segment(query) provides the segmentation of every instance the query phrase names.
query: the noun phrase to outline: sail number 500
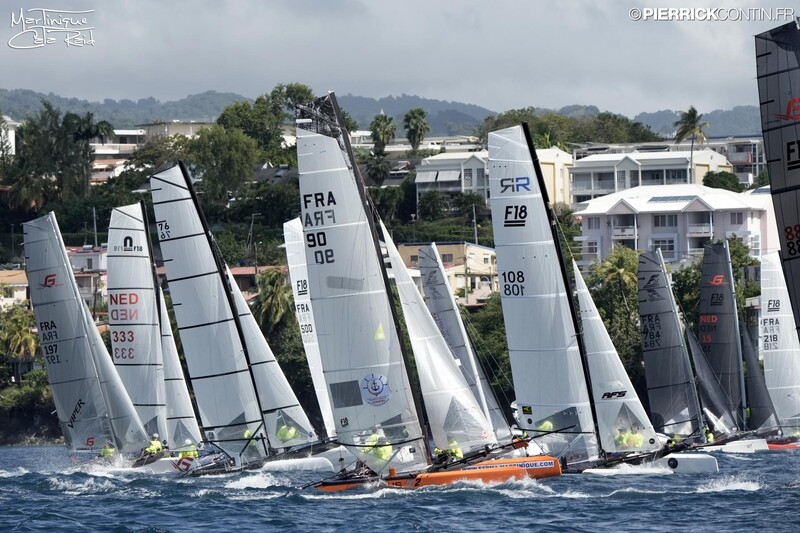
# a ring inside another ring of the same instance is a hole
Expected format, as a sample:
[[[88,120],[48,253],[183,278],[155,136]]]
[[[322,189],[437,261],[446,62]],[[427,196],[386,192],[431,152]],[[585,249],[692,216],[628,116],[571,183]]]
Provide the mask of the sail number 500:
[[[501,274],[503,285],[503,294],[507,296],[520,296],[524,295],[524,285],[521,284],[525,281],[524,271],[508,271]]]
[[[324,231],[318,232],[310,232],[306,234],[306,239],[308,247],[311,248],[323,247],[327,245],[327,237]],[[325,248],[323,249],[314,250],[314,258],[315,264],[335,263],[334,252],[331,248]]]

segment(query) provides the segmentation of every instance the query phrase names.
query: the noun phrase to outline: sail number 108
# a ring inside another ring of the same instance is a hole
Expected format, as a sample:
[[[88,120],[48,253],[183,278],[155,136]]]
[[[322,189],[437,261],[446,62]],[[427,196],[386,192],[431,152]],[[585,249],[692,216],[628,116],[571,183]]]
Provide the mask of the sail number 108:
[[[306,233],[307,246],[310,248],[321,248],[314,251],[314,260],[315,264],[335,263],[334,252],[331,248],[322,248],[327,246],[327,237],[324,231]]]
[[[508,271],[501,274],[503,285],[503,294],[507,296],[520,296],[524,295],[524,285],[525,277],[523,271]]]

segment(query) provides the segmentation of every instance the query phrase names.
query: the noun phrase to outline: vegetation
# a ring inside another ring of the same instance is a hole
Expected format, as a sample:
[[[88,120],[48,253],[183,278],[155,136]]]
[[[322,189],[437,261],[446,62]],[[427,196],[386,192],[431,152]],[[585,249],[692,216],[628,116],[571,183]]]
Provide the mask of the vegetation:
[[[708,171],[703,179],[703,185],[708,187],[724,189],[734,192],[743,192],[746,188],[733,173],[725,171]]]
[[[418,107],[411,110],[404,116],[403,124],[406,132],[406,136],[410,143],[412,148],[412,153],[416,153],[426,134],[430,131],[430,127],[426,119],[426,113],[423,109]]]
[[[702,122],[703,115],[698,113],[695,107],[691,106],[686,112],[681,112],[680,117],[674,124],[677,129],[675,135],[674,142],[677,144],[691,137],[690,160],[690,168],[694,170],[693,161],[693,154],[695,141],[701,144],[705,142],[706,138],[704,131],[710,125],[706,122]]]
[[[375,116],[370,125],[371,137],[374,142],[374,154],[383,154],[387,144],[394,140],[396,132],[396,126],[393,122],[393,118],[382,113]]]

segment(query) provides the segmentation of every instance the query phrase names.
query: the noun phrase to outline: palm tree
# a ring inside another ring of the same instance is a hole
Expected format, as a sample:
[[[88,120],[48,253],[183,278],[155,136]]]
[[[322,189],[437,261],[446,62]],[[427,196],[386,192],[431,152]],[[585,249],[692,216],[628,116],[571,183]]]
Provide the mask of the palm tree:
[[[268,335],[292,315],[294,307],[294,301],[291,288],[287,283],[282,271],[278,269],[271,269],[258,274],[256,278],[258,293],[252,305],[254,315],[262,330]]]
[[[630,313],[626,292],[630,292],[635,296],[638,285],[638,256],[635,251],[623,246],[617,246],[612,251],[598,266],[595,273],[596,277],[600,279],[602,284],[607,286],[616,285],[618,286],[625,308]]]
[[[703,130],[710,125],[706,122],[700,122],[704,114],[698,114],[697,110],[691,105],[687,112],[680,112],[680,119],[672,124],[677,128],[675,136],[675,144],[678,144],[687,138],[691,137],[690,160],[690,171],[694,172],[693,161],[693,152],[695,140],[702,144],[707,139]],[[695,176],[691,176],[693,183]]]
[[[17,380],[20,380],[19,364],[33,360],[37,352],[38,344],[38,337],[33,331],[35,324],[32,312],[23,305],[19,303],[4,313],[0,335],[0,349],[6,355],[16,360],[17,364]]]
[[[412,147],[412,152],[416,153],[426,133],[430,132],[430,127],[426,119],[426,114],[424,110],[418,107],[411,110],[404,115],[404,128],[408,139]]]
[[[396,132],[396,126],[393,122],[393,118],[385,115],[382,110],[373,120],[370,124],[370,130],[372,133],[372,139],[374,143],[374,151],[376,155],[384,152],[387,144],[394,140]]]
[[[380,186],[389,177],[391,170],[391,166],[389,162],[383,154],[384,153],[376,153],[367,161],[367,173],[376,185]]]

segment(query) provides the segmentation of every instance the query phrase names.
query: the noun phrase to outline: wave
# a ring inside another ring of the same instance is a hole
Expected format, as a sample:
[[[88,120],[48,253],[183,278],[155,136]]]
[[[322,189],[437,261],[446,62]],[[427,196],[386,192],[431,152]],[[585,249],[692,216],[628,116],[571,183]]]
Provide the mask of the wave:
[[[260,472],[254,475],[248,475],[237,478],[228,482],[223,485],[226,489],[244,490],[245,489],[260,489],[273,488],[277,486],[284,486],[288,483],[286,479],[266,472]]]
[[[735,476],[724,476],[699,486],[696,490],[697,493],[713,493],[731,491],[741,491],[754,492],[764,488],[760,482],[746,479],[744,475],[737,475]]]
[[[30,473],[30,471],[22,467],[18,467],[12,470],[6,470],[0,469],[0,478],[4,478],[15,477]]]

